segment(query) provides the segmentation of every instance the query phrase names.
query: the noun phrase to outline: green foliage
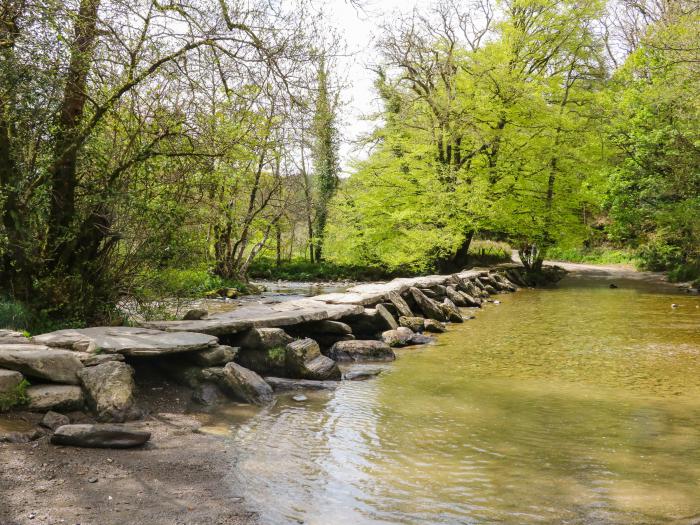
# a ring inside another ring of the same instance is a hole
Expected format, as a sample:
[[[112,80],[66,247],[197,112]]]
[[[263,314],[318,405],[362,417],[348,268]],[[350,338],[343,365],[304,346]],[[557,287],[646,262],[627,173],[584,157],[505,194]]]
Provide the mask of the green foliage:
[[[402,275],[413,275],[409,273],[393,273],[379,267],[372,267],[360,265],[350,265],[338,264],[328,261],[317,263],[302,259],[297,259],[290,261],[284,261],[278,266],[274,260],[267,258],[259,258],[252,266],[250,272],[251,277],[261,279],[278,279],[294,281],[331,281],[352,280],[359,281],[384,279]]]
[[[580,263],[599,264],[628,264],[635,265],[639,264],[639,259],[631,250],[623,249],[604,248],[602,247],[589,249],[577,247],[563,247],[555,246],[547,249],[547,258],[551,260]]]
[[[22,406],[28,402],[26,390],[31,384],[25,379],[22,380],[14,390],[14,391],[4,394],[0,394],[0,412],[6,411],[14,407]]]

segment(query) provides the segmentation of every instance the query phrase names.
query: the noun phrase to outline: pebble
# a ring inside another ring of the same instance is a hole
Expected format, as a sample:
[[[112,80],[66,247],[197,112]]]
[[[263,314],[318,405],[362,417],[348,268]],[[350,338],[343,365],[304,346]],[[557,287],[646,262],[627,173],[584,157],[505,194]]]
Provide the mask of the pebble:
[[[300,394],[293,396],[293,400],[298,402],[302,402],[307,400],[308,399],[307,396],[306,396],[302,394]]]
[[[99,480],[95,477],[91,477],[90,479],[89,477],[87,481],[90,483],[95,483]]]

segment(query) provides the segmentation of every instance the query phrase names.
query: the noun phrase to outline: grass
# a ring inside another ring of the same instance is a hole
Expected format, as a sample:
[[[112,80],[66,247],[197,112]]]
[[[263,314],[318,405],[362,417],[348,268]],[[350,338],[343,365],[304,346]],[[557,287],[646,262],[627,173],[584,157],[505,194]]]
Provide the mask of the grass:
[[[30,383],[25,379],[23,379],[12,392],[0,395],[0,412],[6,411],[11,408],[17,406],[27,403],[28,399],[26,395],[26,390]]]

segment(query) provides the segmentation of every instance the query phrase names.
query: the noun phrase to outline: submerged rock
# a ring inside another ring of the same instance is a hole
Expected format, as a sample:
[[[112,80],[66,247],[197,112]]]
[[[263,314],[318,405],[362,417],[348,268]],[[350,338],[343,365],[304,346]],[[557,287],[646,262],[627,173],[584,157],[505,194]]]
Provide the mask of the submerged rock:
[[[134,372],[132,367],[123,362],[109,362],[86,368],[79,373],[80,378],[87,395],[87,403],[96,414],[98,420],[105,422],[120,422],[136,418],[141,414],[135,407],[134,393],[135,387],[133,376]]]
[[[391,347],[382,341],[368,340],[355,340],[353,341],[340,341],[331,348],[329,356],[336,361],[390,361],[395,359],[395,355]]]
[[[327,380],[323,381],[300,379],[294,379],[274,377],[265,377],[265,380],[275,392],[299,390],[328,390],[337,388],[341,382],[339,381]]]
[[[28,409],[32,411],[41,412],[52,410],[57,411],[69,411],[82,409],[84,404],[84,395],[82,390],[79,386],[65,385],[35,385],[26,388],[26,395],[28,402]]]
[[[235,363],[231,362],[222,367],[214,367],[203,369],[205,379],[215,382],[222,390],[235,398],[249,403],[262,405],[273,401],[272,389],[258,374]]]
[[[428,336],[421,334],[414,334],[409,343],[411,345],[419,345],[428,344],[436,342],[436,340],[434,337]]]
[[[303,402],[308,400],[308,397],[302,394],[297,394],[292,397],[293,400],[297,402]]]
[[[0,367],[21,372],[25,375],[59,383],[79,384],[78,373],[83,367],[83,363],[69,350],[58,350],[41,345],[21,344],[23,345],[0,345]]]
[[[335,361],[321,354],[319,345],[313,339],[307,338],[291,342],[285,348],[286,368],[289,375],[298,377],[304,379],[323,380],[332,379],[340,379],[341,373]]]
[[[351,370],[345,373],[344,379],[350,381],[360,381],[372,378],[377,376],[382,373],[382,369],[374,368],[369,369],[359,369]]]
[[[143,445],[152,437],[150,432],[135,429],[122,425],[96,424],[77,424],[75,425],[64,425],[57,428],[51,439],[51,443],[57,445],[96,448],[129,448]]]

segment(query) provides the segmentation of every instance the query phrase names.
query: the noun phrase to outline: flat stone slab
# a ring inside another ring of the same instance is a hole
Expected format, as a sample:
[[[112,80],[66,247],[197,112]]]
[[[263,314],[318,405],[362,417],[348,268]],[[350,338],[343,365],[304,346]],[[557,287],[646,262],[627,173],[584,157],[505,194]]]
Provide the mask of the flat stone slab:
[[[24,344],[18,345],[0,345],[0,368],[15,370],[27,376],[43,379],[56,383],[79,384],[77,373],[84,366],[73,351],[61,350],[42,345]]]
[[[150,432],[139,430],[121,425],[99,424],[77,424],[75,425],[64,425],[57,428],[51,439],[51,443],[57,445],[96,448],[128,448],[144,445],[151,437]]]
[[[217,338],[203,333],[185,332],[174,333],[138,327],[95,327],[91,328],[61,330],[33,337],[34,342],[50,346],[71,348],[79,339],[94,341],[95,345],[99,351],[107,353],[115,353],[132,356],[154,356],[166,354],[202,350],[219,344]]]
[[[63,385],[35,385],[27,388],[26,393],[28,401],[28,408],[32,411],[42,412],[51,410],[64,411],[79,410],[83,407],[84,401],[84,395],[82,390],[79,386]]]
[[[190,331],[214,335],[228,335],[238,333],[253,328],[268,328],[290,326],[308,322],[330,320],[338,320],[346,316],[361,313],[363,309],[361,305],[353,304],[345,305],[331,304],[312,298],[272,304],[254,305],[245,306],[233,311],[214,314],[205,319],[186,321],[160,321],[144,322],[143,326],[155,329],[176,332]]]

